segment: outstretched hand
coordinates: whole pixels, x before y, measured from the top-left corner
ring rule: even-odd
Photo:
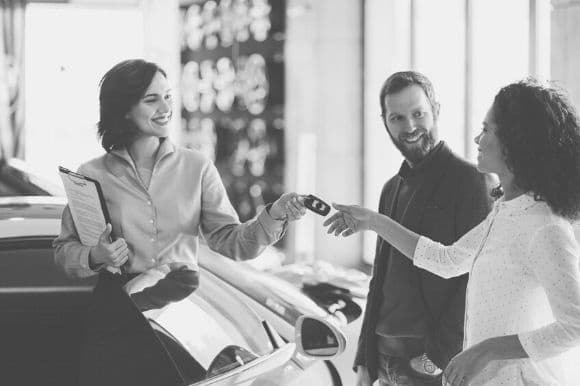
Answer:
[[[323,226],[329,226],[327,233],[329,234],[334,233],[335,237],[342,234],[343,237],[347,237],[357,232],[371,229],[373,218],[376,212],[356,205],[344,205],[333,203],[332,207],[338,211],[325,221],[324,221]]]

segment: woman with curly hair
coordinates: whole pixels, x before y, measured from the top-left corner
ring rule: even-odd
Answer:
[[[451,246],[445,246],[410,231],[388,217],[358,206],[333,205],[338,211],[324,223],[330,234],[348,236],[361,230],[372,230],[411,259],[415,265],[443,277],[454,277],[468,272],[470,276],[467,289],[463,351],[451,360],[444,373],[444,385],[574,385],[580,378],[579,366],[569,366],[570,349],[580,344],[580,248],[574,236],[571,223],[580,214],[580,124],[575,111],[562,92],[553,87],[543,86],[530,79],[508,85],[500,90],[484,120],[482,132],[474,139],[478,146],[478,169],[483,172],[494,173],[499,177],[502,193],[488,217]]]

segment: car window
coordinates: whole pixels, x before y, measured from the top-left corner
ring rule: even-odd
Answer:
[[[167,301],[160,307],[144,307],[139,302],[139,294],[157,285],[166,275],[160,270],[156,273],[151,270],[138,276],[127,284],[125,288],[157,332],[182,373],[186,374],[188,381],[195,382],[206,377],[210,378],[244,365],[273,351],[273,345],[261,319],[239,299],[239,293],[205,270],[200,271],[200,286],[190,295],[184,299],[176,301]],[[158,286],[161,290],[168,287]]]
[[[74,279],[67,276],[54,262],[54,252],[52,248],[52,238],[43,238],[17,238],[9,240],[3,240],[0,246],[0,288],[41,288],[71,287],[84,288],[88,291],[93,287],[96,279],[95,277],[87,279]]]

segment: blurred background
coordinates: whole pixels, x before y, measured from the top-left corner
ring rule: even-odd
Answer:
[[[13,159],[47,181],[59,185],[58,164],[75,170],[81,163],[103,153],[95,135],[98,116],[98,82],[107,69],[123,59],[139,57],[159,63],[167,72],[174,89],[173,141],[202,151],[215,162],[242,221],[254,216],[261,206],[276,199],[284,191],[318,195],[328,202],[353,203],[376,208],[383,183],[399,169],[402,158],[391,142],[379,118],[378,90],[386,77],[394,71],[409,69],[421,71],[432,80],[441,103],[440,135],[456,153],[473,161],[475,156],[473,139],[496,91],[506,83],[529,76],[560,82],[578,107],[580,95],[580,0],[105,0],[31,1],[1,0],[0,13],[0,142],[2,162]],[[374,255],[374,236],[357,235],[344,239],[326,235],[320,217],[312,213],[291,226],[285,239],[275,247],[285,262],[309,263],[321,261],[368,271]]]

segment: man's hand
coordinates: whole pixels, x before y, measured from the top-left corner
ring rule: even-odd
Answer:
[[[272,205],[269,210],[269,214],[276,220],[283,220],[294,221],[299,219],[306,214],[306,209],[303,202],[303,197],[293,192],[284,194],[276,201]]]
[[[118,267],[122,266],[127,261],[129,254],[128,247],[124,239],[120,238],[111,243],[110,240],[110,236],[112,229],[111,224],[107,224],[106,228],[99,238],[98,244],[90,248],[89,259],[93,265],[99,265],[104,264],[109,266]]]
[[[359,365],[357,368],[357,373],[356,386],[371,386],[372,384],[369,373],[367,368]]]
[[[377,213],[371,210],[355,205],[341,205],[334,203],[331,205],[338,211],[325,221],[324,221],[323,226],[329,226],[327,233],[329,234],[334,233],[336,237],[341,234],[345,237],[349,236],[357,232],[371,229],[374,217]]]

